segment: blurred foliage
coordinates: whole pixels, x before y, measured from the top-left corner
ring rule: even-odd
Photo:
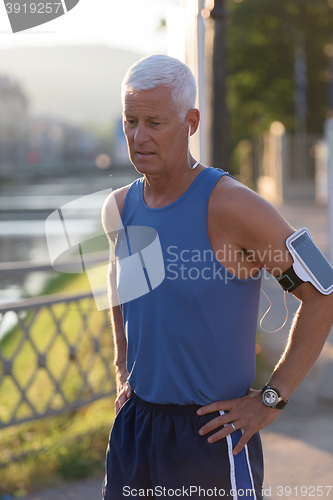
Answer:
[[[46,487],[53,487],[61,485],[64,481],[85,479],[93,476],[102,477],[104,470],[104,464],[109,432],[114,418],[114,398],[105,398],[86,407],[56,417],[52,417],[15,426],[0,431],[0,496],[10,494],[18,497]],[[21,456],[18,460],[12,459]]]
[[[165,30],[167,27],[167,22],[166,18],[161,18],[159,22],[158,30]]]
[[[237,3],[233,0],[226,0],[226,7],[229,12],[227,31],[228,59],[228,96],[230,119],[232,149],[244,138],[254,138],[266,130],[273,121],[280,120],[290,132],[294,130],[294,41],[296,31],[301,32],[305,38],[308,80],[308,113],[307,130],[313,133],[322,133],[323,125],[328,109],[328,82],[329,78],[328,65],[329,44],[333,42],[333,0],[244,0]]]

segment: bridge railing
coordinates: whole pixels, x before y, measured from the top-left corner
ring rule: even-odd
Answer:
[[[26,299],[13,303],[7,303],[0,306],[0,329],[3,333],[0,342],[0,428],[6,427],[70,410],[115,393],[113,362],[113,342],[108,310],[97,311],[94,298],[91,292],[81,293],[76,292],[50,295]]]

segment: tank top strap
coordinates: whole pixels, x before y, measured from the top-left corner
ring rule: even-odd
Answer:
[[[197,202],[201,199],[205,205],[207,203],[210,195],[212,191],[218,180],[226,175],[230,176],[229,173],[217,168],[210,167],[206,167],[199,175],[195,180],[193,184],[193,189],[189,195],[195,198]]]
[[[127,214],[129,200],[131,200],[131,207],[136,210],[141,206],[150,211],[159,212],[173,208],[177,205],[181,204],[186,206],[195,205],[197,210],[203,209],[208,202],[209,197],[217,181],[222,177],[226,175],[231,177],[229,173],[217,168],[207,167],[199,173],[199,174],[185,192],[174,202],[160,209],[151,209],[145,205],[143,198],[143,188],[144,178],[140,178],[132,183],[127,193],[122,213],[122,220]]]

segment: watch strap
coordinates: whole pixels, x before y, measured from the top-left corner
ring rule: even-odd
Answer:
[[[285,291],[290,292],[291,292],[304,282],[304,281],[300,279],[297,275],[294,270],[293,265],[291,265],[290,268],[285,271],[279,275],[276,279]]]
[[[274,407],[277,409],[281,409],[286,408],[284,407],[288,404],[288,400],[287,402],[281,399],[281,401],[279,401],[279,403]]]

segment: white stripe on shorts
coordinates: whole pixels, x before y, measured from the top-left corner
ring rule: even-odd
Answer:
[[[228,453],[230,465],[230,479],[231,485],[233,492],[233,500],[238,500],[237,489],[236,485],[235,468],[234,457],[232,453],[233,449],[233,447],[231,435],[228,435],[227,437]],[[224,415],[226,413],[223,411],[219,411],[220,415]]]
[[[247,443],[244,448],[245,448],[245,452],[248,468],[249,473],[251,482],[252,489],[254,494],[254,500],[257,500],[254,484],[253,476],[251,466],[249,457],[249,453]],[[245,432],[241,428],[242,434]]]

